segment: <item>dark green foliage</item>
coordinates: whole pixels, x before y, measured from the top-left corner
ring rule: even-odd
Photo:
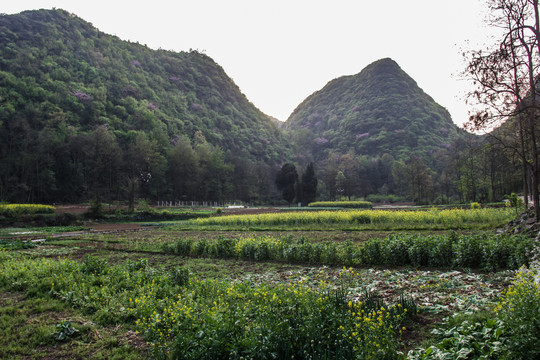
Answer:
[[[469,268],[482,268],[491,270],[506,269],[516,269],[523,265],[529,265],[530,255],[533,248],[533,240],[523,236],[508,236],[500,235],[496,236],[484,234],[476,235],[463,235],[459,236],[452,234],[447,236],[392,235],[383,240],[379,239],[370,240],[364,244],[360,252],[360,263],[372,265],[400,265]]]
[[[315,174],[313,162],[310,162],[302,175],[301,179],[301,183],[299,183],[299,200],[303,205],[307,205],[315,201],[317,196],[317,188],[318,182],[317,178]]]
[[[206,201],[240,200],[251,204],[271,203],[280,199],[272,183],[280,163],[293,161],[302,168],[314,160],[319,180],[311,176],[300,182],[298,188],[288,188],[282,193],[291,203],[296,195],[303,204],[314,200],[315,195],[324,200],[376,197],[383,201],[407,201],[447,203],[458,199],[462,202],[500,200],[504,194],[520,189],[520,177],[510,156],[497,144],[490,144],[474,134],[466,138],[452,122],[447,111],[436,103],[391,59],[382,59],[368,66],[359,74],[336,79],[304,101],[289,118],[284,131],[246,99],[235,84],[211,58],[196,51],[182,52],[155,50],[102,33],[85,21],[63,10],[40,10],[0,16],[0,187],[0,201],[27,202],[127,201],[133,212],[137,197],[151,200]]]
[[[176,268],[172,270],[171,275],[171,279],[174,285],[184,286],[187,285],[189,281],[189,270],[185,268],[181,267],[180,268]]]
[[[234,257],[235,255],[235,246],[236,242],[232,239],[223,237],[224,236],[219,236],[216,242],[216,253],[218,257],[225,258]]]
[[[34,201],[75,201],[92,198],[99,202],[110,199],[131,200],[139,195],[151,199],[202,200],[221,200],[235,198],[235,190],[248,186],[252,199],[258,199],[264,186],[271,188],[273,175],[272,166],[287,157],[287,146],[277,125],[248,101],[235,84],[211,58],[196,51],[178,53],[162,50],[155,50],[102,33],[83,20],[63,10],[40,10],[0,16],[0,169],[0,200],[27,202]],[[234,171],[240,162],[251,168],[250,175],[236,181]]]
[[[19,249],[25,249],[32,248],[36,247],[36,244],[32,242],[28,241],[19,240],[5,239],[0,239],[0,249],[14,250]]]
[[[298,176],[296,168],[293,164],[287,163],[282,166],[281,170],[277,173],[275,181],[276,186],[278,190],[282,192],[283,199],[290,204],[294,199],[296,195],[296,187],[298,180]]]
[[[193,241],[189,239],[179,239],[175,244],[175,245],[174,249],[175,253],[182,255],[189,255],[191,252],[192,247],[193,249]]]

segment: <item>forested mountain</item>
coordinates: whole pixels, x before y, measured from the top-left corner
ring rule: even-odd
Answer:
[[[308,169],[317,180],[317,197],[322,200],[363,197],[374,201],[407,200],[423,203],[458,201],[487,201],[499,199],[520,187],[517,155],[497,141],[465,133],[454,125],[447,111],[435,102],[391,59],[382,59],[368,66],[358,74],[335,79],[301,103],[285,124],[267,116],[250,103],[220,66],[207,56],[196,51],[182,52],[155,50],[102,33],[87,22],[63,10],[40,10],[0,16],[0,201],[24,202],[127,201],[133,205],[137,197],[151,200],[240,201],[267,204],[281,200],[274,181],[283,165],[294,170],[300,183]],[[301,194],[302,183],[292,187]]]
[[[376,201],[403,199],[420,203],[445,203],[455,201],[489,201],[500,199],[518,186],[520,176],[516,174],[516,160],[513,154],[500,147],[498,142],[490,138],[477,136],[460,129],[453,123],[448,111],[438,104],[417,85],[392,59],[386,58],[377,61],[364,68],[359,74],[337,78],[310,96],[295,109],[284,126],[297,146],[295,161],[304,166],[310,161],[314,161],[320,181],[319,195],[324,198],[361,197]]]
[[[322,89],[314,93],[298,106],[286,122],[286,128],[294,132],[297,140],[306,148],[310,149],[315,159],[323,159],[331,152],[346,153],[352,150],[359,155],[377,156],[387,153],[398,159],[404,159],[413,151],[423,154],[436,151],[441,148],[447,148],[457,135],[457,128],[447,111],[419,88],[415,81],[403,71],[395,61],[388,58],[376,61],[365,68],[357,75],[340,77],[331,81]]]
[[[251,104],[219,65],[207,56],[196,51],[178,53],[164,50],[156,50],[100,32],[89,23],[63,10],[40,10],[0,16],[0,201],[73,201],[91,197],[122,198],[140,188],[141,196],[154,198],[210,200],[237,199],[248,201],[266,196],[273,186],[272,176],[290,151],[277,124]]]

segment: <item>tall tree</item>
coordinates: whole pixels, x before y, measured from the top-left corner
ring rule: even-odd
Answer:
[[[296,168],[294,165],[295,164],[287,163],[282,166],[281,170],[277,173],[275,181],[276,186],[278,190],[282,192],[283,199],[286,200],[289,205],[290,206],[296,195],[296,185],[298,181],[298,176]]]
[[[102,197],[109,195],[113,192],[113,189],[118,182],[119,169],[121,161],[121,152],[115,137],[106,126],[99,126],[85,137],[85,142],[83,146],[85,177],[94,200],[98,203],[102,202]]]
[[[425,204],[431,201],[433,184],[432,179],[432,172],[423,158],[414,154],[406,161],[406,172],[405,174],[409,189],[410,195],[415,202],[421,204]]]
[[[538,147],[536,137],[536,131],[539,109],[540,89],[537,85],[540,73],[540,16],[538,6],[539,0],[489,0],[489,6],[493,16],[489,24],[501,30],[502,34],[496,45],[486,51],[475,51],[471,53],[466,72],[474,81],[477,89],[470,95],[483,110],[470,118],[470,125],[477,129],[483,129],[511,118],[521,118],[525,119],[523,128],[520,128],[520,134],[527,138],[522,140],[523,147],[522,160],[530,175],[530,187],[536,218],[540,218],[540,212],[538,182]]]
[[[170,152],[168,158],[167,182],[170,184],[173,198],[176,200],[198,200],[194,198],[195,189],[197,188],[198,168],[198,162],[196,156],[189,139],[185,137],[181,137],[174,141],[177,141],[174,147]]]
[[[310,162],[306,168],[306,169],[302,175],[301,179],[301,183],[299,187],[300,189],[300,201],[306,205],[316,200],[317,193],[317,189],[318,181],[315,174],[313,162]]]
[[[158,151],[158,147],[155,141],[148,139],[147,135],[142,132],[138,132],[126,151],[124,163],[126,167],[126,182],[129,204],[129,208],[132,212],[134,209],[135,198],[136,192],[140,186],[148,185],[154,175],[154,170],[157,166],[160,159],[160,155]]]

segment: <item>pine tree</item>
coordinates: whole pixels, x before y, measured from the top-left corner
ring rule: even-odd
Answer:
[[[314,167],[312,162],[310,162],[302,176],[301,187],[301,197],[300,201],[304,204],[307,205],[312,202],[316,200],[317,193],[317,189],[318,181],[315,174]]]
[[[294,199],[296,195],[296,185],[298,181],[298,175],[294,164],[287,163],[282,166],[281,170],[277,173],[275,183],[278,190],[282,192],[283,199],[288,202],[289,206]]]

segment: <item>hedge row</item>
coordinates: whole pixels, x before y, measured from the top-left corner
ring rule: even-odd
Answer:
[[[456,268],[516,269],[523,265],[528,265],[534,245],[534,240],[523,236],[493,235],[482,234],[478,235],[458,235],[454,233],[449,235],[422,236],[418,235],[392,235],[384,239],[373,239],[361,244],[355,244],[350,241],[342,243],[330,242],[311,242],[304,237],[294,240],[290,237],[277,238],[271,237],[229,238],[220,237],[213,243],[204,238],[196,242],[191,239],[180,239],[173,243],[164,243],[163,251],[180,255],[243,259],[260,261],[273,260],[295,263],[311,263],[333,265],[363,265],[400,266]]]

